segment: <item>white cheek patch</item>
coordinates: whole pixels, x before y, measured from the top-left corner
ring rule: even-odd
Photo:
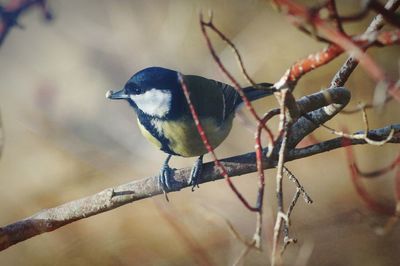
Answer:
[[[131,100],[135,102],[138,108],[145,113],[149,115],[154,116],[161,118],[165,116],[170,110],[171,106],[171,100],[172,94],[168,91],[164,91],[155,89],[151,89],[142,94],[136,95],[130,95]]]

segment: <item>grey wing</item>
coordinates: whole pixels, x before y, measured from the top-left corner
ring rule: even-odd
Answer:
[[[239,95],[232,86],[225,84],[221,82],[193,75],[185,75],[185,80],[190,89],[192,101],[200,117],[214,117],[220,124],[233,114],[235,112],[235,108],[241,103],[241,99]]]
[[[237,107],[243,102],[239,94],[235,89],[235,88],[227,84],[217,81],[193,75],[185,75],[185,80],[190,90],[192,101],[200,117],[213,117],[219,124],[224,122],[226,119],[230,119],[232,114],[236,111]],[[252,101],[272,94],[273,90],[262,90],[251,87],[243,88],[243,92],[250,101]],[[264,83],[259,84],[267,88],[273,85],[272,84]]]
[[[236,90],[231,86],[217,81],[215,81],[221,89],[223,100],[223,120],[224,120],[228,117],[233,113],[234,113],[237,107],[241,102],[242,104],[242,100],[240,96]]]

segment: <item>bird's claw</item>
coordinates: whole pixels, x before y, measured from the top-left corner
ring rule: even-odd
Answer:
[[[201,174],[203,167],[203,156],[200,156],[196,161],[191,171],[190,175],[190,179],[188,180],[188,184],[192,185],[192,190],[193,192],[195,187],[199,187],[199,178]]]
[[[159,184],[165,196],[167,201],[169,201],[167,194],[171,189],[171,185],[170,182],[173,177],[174,170],[171,168],[170,168],[168,164],[171,157],[172,156],[168,156],[163,165],[160,171],[160,173],[158,178]]]
[[[163,165],[162,169],[160,171],[159,179],[159,183],[164,192],[168,192],[169,191],[171,187],[170,184],[170,180],[172,177],[173,173],[173,169],[171,168],[167,165]]]

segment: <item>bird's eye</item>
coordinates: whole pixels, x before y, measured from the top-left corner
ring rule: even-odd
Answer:
[[[143,93],[143,91],[140,87],[134,86],[127,86],[126,88],[126,92],[129,94],[133,94],[137,95]]]
[[[132,89],[132,92],[135,94],[141,94],[142,93],[142,89],[138,87],[136,87]]]

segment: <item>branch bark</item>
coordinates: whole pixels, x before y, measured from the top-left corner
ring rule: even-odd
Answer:
[[[335,75],[330,85],[332,87],[344,86],[344,85],[350,76],[358,65],[358,60],[352,55],[350,55],[342,66]],[[369,26],[366,30],[363,35],[364,38],[368,38],[372,34],[378,32],[384,25],[384,19],[382,15],[378,14],[372,21]],[[389,0],[385,6],[386,9],[394,12],[398,8],[400,4],[400,0]]]
[[[100,192],[87,197],[72,201],[53,208],[45,209],[23,220],[5,226],[0,229],[0,250],[3,250],[13,245],[37,235],[55,230],[63,226],[82,219],[105,212],[129,203],[158,195],[164,193],[158,184],[158,176],[152,176],[130,182],[114,187],[106,189]],[[257,171],[255,152],[252,152],[220,160],[231,177],[252,173]],[[292,161],[308,157],[343,147],[343,137],[339,137],[303,148],[290,151],[287,156],[286,161]],[[212,162],[204,164],[203,171],[199,182],[204,183],[218,180],[223,178]],[[372,135],[383,140],[389,133],[391,129],[395,129],[395,137],[389,143],[400,143],[400,124],[369,131],[368,135]],[[176,181],[174,192],[190,186],[187,182],[190,175],[191,168],[183,168],[175,171],[175,177]],[[264,161],[264,168],[269,169],[274,168],[277,162],[276,160]],[[367,144],[365,140],[350,140],[349,144],[354,145]]]
[[[152,176],[107,189],[93,195],[66,203],[56,207],[43,210],[27,218],[0,228],[0,250],[3,250],[17,243],[43,233],[52,231],[70,223],[104,212],[109,211],[120,206],[143,199],[164,193],[159,185],[157,176]],[[296,160],[342,147],[344,143],[351,145],[366,144],[366,140],[358,139],[351,139],[345,142],[342,137],[336,138],[300,149],[295,149],[295,144],[310,133],[322,123],[331,118],[346,105],[350,98],[350,94],[343,88],[333,88],[303,97],[296,102],[301,113],[313,118],[313,121],[301,118],[293,125],[295,134],[288,136],[288,153],[285,161]],[[230,177],[237,176],[257,171],[256,156],[254,152],[248,153],[224,159],[220,161]],[[395,130],[393,138],[388,142],[395,143],[400,143],[400,124],[368,131],[368,137],[378,140],[384,139],[389,135],[391,130]],[[220,172],[213,162],[204,164],[199,183],[204,183],[222,179]],[[183,168],[175,171],[174,175],[175,181],[172,185],[174,192],[190,186],[187,182],[190,175],[191,168]],[[279,148],[274,151],[268,160],[264,158],[263,165],[264,169],[274,168],[277,164]],[[297,130],[303,127],[306,130]]]

